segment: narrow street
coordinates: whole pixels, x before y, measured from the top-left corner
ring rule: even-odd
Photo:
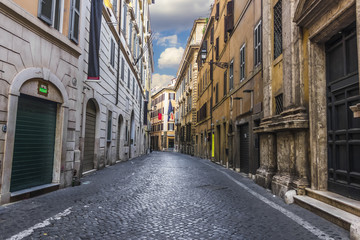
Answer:
[[[274,196],[248,178],[206,160],[176,153],[154,152],[138,158],[111,166],[83,178],[81,186],[62,189],[42,196],[6,205],[0,207],[0,239],[13,239],[332,239],[347,239],[349,233],[341,228],[295,205],[286,205],[281,198]]]

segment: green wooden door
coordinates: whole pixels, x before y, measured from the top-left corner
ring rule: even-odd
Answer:
[[[54,153],[55,138],[56,120],[57,104],[52,102],[24,95],[19,96],[16,126],[14,148],[12,170],[10,191],[12,192],[28,188],[50,183],[52,182],[53,171]]]

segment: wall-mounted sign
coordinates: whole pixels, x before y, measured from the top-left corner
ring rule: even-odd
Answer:
[[[39,81],[38,86],[38,94],[41,95],[46,96],[47,98],[48,94],[48,83],[41,81]]]

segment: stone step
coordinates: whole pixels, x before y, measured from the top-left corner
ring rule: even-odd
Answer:
[[[306,195],[313,198],[340,209],[360,217],[360,201],[355,200],[351,199],[348,198],[335,193],[327,191],[321,191],[313,190],[309,188],[306,188]]]
[[[345,229],[350,231],[350,226],[359,222],[360,218],[357,216],[348,212],[318,200],[309,196],[308,196],[296,195],[298,196],[294,196],[294,199],[295,203],[304,208],[309,210],[326,219],[344,228]]]

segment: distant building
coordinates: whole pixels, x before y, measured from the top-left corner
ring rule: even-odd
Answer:
[[[176,120],[175,118],[176,126],[176,150],[183,153],[194,155],[194,151],[196,147],[195,133],[195,129],[197,118],[196,106],[198,94],[198,76],[197,72],[198,68],[197,61],[197,56],[207,19],[199,19],[195,21],[189,37],[177,74],[177,78],[175,83],[176,99]]]
[[[175,146],[175,107],[175,91],[171,88],[163,88],[158,92],[151,96],[151,148],[151,149],[157,151],[173,151]]]

